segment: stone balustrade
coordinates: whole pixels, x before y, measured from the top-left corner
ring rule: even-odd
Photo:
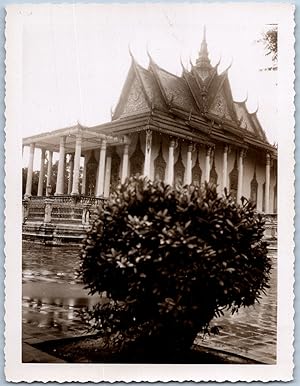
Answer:
[[[53,224],[57,223],[68,224],[76,224],[89,225],[90,223],[91,215],[101,203],[104,200],[99,198],[86,196],[49,196],[45,197],[37,197],[25,198],[23,201],[23,224],[29,221],[32,222],[40,222],[46,224]]]
[[[94,215],[104,199],[95,197],[85,196],[52,196],[24,198],[23,203],[23,237],[33,239],[31,240],[44,239],[48,242],[59,243],[57,240],[69,240],[67,241],[81,240],[92,222]],[[269,248],[276,248],[277,240],[277,214],[264,214],[265,222],[265,239],[269,244]]]
[[[265,222],[265,238],[269,240],[277,240],[277,214],[264,214]]]

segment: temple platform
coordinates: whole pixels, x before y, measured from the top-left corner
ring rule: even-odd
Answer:
[[[32,241],[50,245],[77,244],[84,238],[86,232],[91,225],[104,199],[91,196],[76,196],[64,195],[60,196],[31,197],[23,200],[23,218],[22,233],[24,241]],[[269,243],[270,249],[277,249],[277,214],[265,214],[266,224],[265,238]]]
[[[61,196],[53,196],[25,198],[23,201],[23,219],[22,232],[23,240],[28,241],[40,242],[44,244],[57,245],[78,243],[82,240],[100,206],[103,200],[95,197],[85,196],[76,196],[65,195]]]

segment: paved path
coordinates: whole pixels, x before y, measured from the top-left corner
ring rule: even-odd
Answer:
[[[66,260],[68,256],[66,250],[64,255],[58,254],[58,250],[54,249],[52,260],[50,252],[47,261],[45,256],[40,257],[40,250],[34,255],[29,250],[30,256],[35,256],[33,262],[26,258],[23,263],[24,274],[23,295],[23,362],[55,362],[55,358],[45,355],[32,347],[31,344],[40,343],[44,341],[82,335],[84,330],[77,312],[82,306],[91,305],[97,301],[98,297],[90,297],[80,284],[75,280],[73,272],[77,252],[71,255],[73,263],[68,262],[68,269],[64,269]],[[227,313],[224,317],[215,320],[213,324],[221,326],[220,335],[203,338],[198,336],[195,343],[207,348],[221,350],[229,353],[241,355],[260,362],[271,364],[276,363],[276,299],[277,293],[276,282],[276,264],[271,275],[270,289],[257,306],[241,310],[233,316]],[[35,270],[29,270],[29,266],[34,266]],[[58,264],[50,264],[53,259]],[[63,256],[59,260],[56,256]],[[44,271],[47,265],[48,270]]]
[[[277,320],[277,313],[276,300],[277,292],[276,279],[277,273],[275,264],[271,274],[270,287],[265,297],[264,295],[259,303],[252,307],[241,309],[238,313],[233,315],[227,311],[224,316],[215,320],[211,325],[221,326],[220,334],[208,336],[204,338],[198,336],[196,343],[209,348],[214,348],[228,352],[238,354],[257,361],[268,364],[275,364],[276,360]]]

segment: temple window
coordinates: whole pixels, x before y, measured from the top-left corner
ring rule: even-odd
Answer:
[[[202,171],[199,164],[198,154],[197,152],[197,157],[196,162],[193,168],[192,169],[192,185],[196,186],[200,186],[201,184]]]
[[[165,178],[166,162],[163,157],[162,148],[162,141],[160,144],[159,154],[158,155],[154,161],[154,179],[160,181],[164,181]]]
[[[113,147],[111,161],[111,185],[112,189],[116,188],[116,187],[120,181],[119,175],[120,173],[120,166],[121,160],[117,152],[115,147]]]
[[[218,177],[218,175],[216,171],[215,164],[215,159],[213,159],[212,167],[210,171],[210,176],[209,180],[210,184],[217,185]]]
[[[273,204],[273,209],[274,213],[277,213],[277,182],[274,187],[274,194],[273,198],[274,196],[273,201],[274,199]]]
[[[232,170],[229,175],[229,191],[231,195],[234,199],[237,199],[238,181],[238,174],[237,161],[237,157],[236,155],[234,166]]]
[[[266,184],[265,181],[263,185],[262,196],[262,211],[265,212],[265,198]]]
[[[256,177],[256,170],[254,170],[253,179],[251,180],[250,187],[250,200],[256,205],[257,205],[257,201],[258,183]]]
[[[184,181],[184,178],[185,168],[182,161],[181,151],[181,147],[179,150],[179,152],[178,159],[174,166],[174,179],[175,185],[182,185]]]
[[[144,162],[144,154],[142,150],[141,151],[140,136],[138,136],[138,138],[135,150],[130,158],[130,173],[132,176],[141,175],[143,174]]]

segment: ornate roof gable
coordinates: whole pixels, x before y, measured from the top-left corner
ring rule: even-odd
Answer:
[[[134,114],[142,112],[150,111],[149,101],[146,94],[141,81],[137,73],[136,64],[133,58],[132,63],[126,80],[120,96],[119,100],[112,118],[112,120],[125,117]]]
[[[247,109],[246,105],[247,97],[244,101],[240,102],[234,102],[234,108],[235,108],[239,125],[242,129],[256,136],[260,139],[264,141],[267,141],[266,135],[259,122],[256,115],[256,111],[250,114]]]
[[[227,75],[220,77],[219,82],[219,87],[216,87],[217,91],[214,90],[214,95],[211,94],[208,100],[209,112],[217,116],[232,122],[237,123],[237,117],[236,112],[233,105],[233,99]]]

